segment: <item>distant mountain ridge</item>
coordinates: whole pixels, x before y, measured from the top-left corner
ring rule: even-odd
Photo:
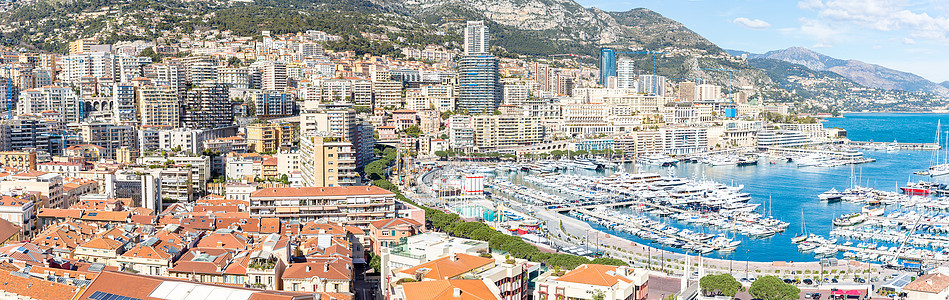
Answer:
[[[745,54],[749,58],[761,58],[774,59],[801,65],[816,71],[830,71],[841,75],[863,86],[889,90],[899,90],[913,92],[926,92],[945,97],[949,97],[949,82],[938,84],[917,75],[884,67],[879,65],[866,63],[858,60],[846,60],[831,57],[803,47],[791,47],[786,49],[770,51],[763,54],[757,54],[741,51],[727,50],[730,54],[738,56]]]

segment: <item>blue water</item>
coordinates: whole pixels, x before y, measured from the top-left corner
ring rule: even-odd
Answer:
[[[850,187],[852,171],[863,185],[887,191],[895,191],[909,180],[917,181],[922,179],[949,183],[949,176],[934,180],[928,177],[912,176],[912,172],[928,168],[933,151],[903,151],[888,153],[881,151],[863,150],[865,157],[876,158],[876,162],[853,166],[853,172],[850,166],[832,167],[797,167],[793,164],[779,162],[773,165],[763,159],[757,166],[741,167],[714,167],[703,164],[683,163],[673,170],[674,174],[681,177],[703,177],[727,184],[744,184],[744,191],[751,194],[753,203],[762,203],[756,211],[767,214],[769,210],[775,218],[791,223],[786,231],[764,239],[753,239],[737,233],[734,237],[743,242],[734,253],[708,253],[711,257],[758,261],[817,261],[812,253],[800,253],[790,239],[802,231],[802,224],[806,224],[806,232],[829,237],[833,219],[842,214],[860,211],[862,205],[844,202],[830,204],[819,202],[817,195],[832,188],[842,190]],[[893,141],[922,143],[934,141],[937,120],[941,119],[949,130],[949,114],[848,114],[843,118],[826,120],[823,126],[842,128],[848,130],[848,138],[855,141]],[[608,230],[591,223],[597,229],[655,247],[682,253],[682,249],[663,246],[625,233]],[[713,233],[726,233],[712,229],[693,226],[667,218],[662,221],[680,228],[689,228],[694,231]],[[642,170],[666,174],[668,169],[647,168]],[[900,208],[888,207],[887,212]]]

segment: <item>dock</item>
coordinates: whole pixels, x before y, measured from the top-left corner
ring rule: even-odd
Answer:
[[[672,238],[691,244],[695,244],[714,249],[719,249],[719,247],[714,246],[704,241],[700,241],[676,235],[670,234],[650,228],[637,225],[626,220],[591,211],[587,209],[580,209],[579,212],[591,216],[626,226],[634,227],[638,229],[651,232],[661,236]]]
[[[938,150],[942,148],[934,143],[903,143],[897,142],[901,150]],[[891,144],[888,142],[881,142],[859,141],[850,141],[849,144],[857,146],[861,146],[887,144]]]

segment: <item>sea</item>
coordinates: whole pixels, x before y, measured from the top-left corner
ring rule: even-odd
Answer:
[[[935,179],[912,174],[930,166],[934,154],[932,150],[903,150],[896,152],[861,150],[867,158],[875,158],[876,162],[851,166],[829,167],[797,167],[794,163],[778,162],[772,164],[764,156],[757,166],[713,166],[697,163],[681,163],[672,169],[653,167],[641,168],[639,172],[654,172],[662,174],[673,174],[680,177],[704,178],[731,185],[744,185],[744,191],[751,195],[753,203],[761,203],[756,211],[790,223],[787,230],[768,238],[757,239],[740,234],[692,225],[669,218],[660,218],[648,213],[650,217],[681,229],[688,228],[693,231],[727,235],[743,242],[735,251],[728,253],[712,252],[704,256],[726,259],[758,261],[816,261],[814,254],[798,252],[797,244],[791,243],[791,238],[802,232],[829,237],[833,227],[832,220],[841,215],[860,211],[863,205],[846,202],[828,203],[819,201],[818,195],[832,188],[842,191],[855,183],[887,191],[898,191],[900,186],[912,181],[922,180],[949,183],[949,176]],[[938,120],[942,120],[943,130],[949,130],[949,114],[875,113],[854,113],[823,121],[825,128],[841,128],[847,130],[847,137],[854,141],[933,143],[936,136]],[[678,253],[685,253],[683,249],[666,246],[623,232],[614,231],[592,223],[594,227],[610,234]],[[887,213],[904,208],[888,206]],[[848,239],[839,236],[840,244]],[[863,241],[853,240],[855,245]]]

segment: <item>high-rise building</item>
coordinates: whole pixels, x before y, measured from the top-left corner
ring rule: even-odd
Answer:
[[[377,81],[373,82],[374,108],[396,108],[394,109],[402,108],[402,83],[397,81]]]
[[[285,92],[264,90],[254,94],[253,102],[254,106],[254,113],[258,118],[265,119],[290,116],[295,115],[296,109],[296,101],[292,93]]]
[[[600,85],[604,86],[604,87],[608,86],[608,82],[609,78],[617,76],[617,63],[616,56],[615,52],[611,49],[607,48],[601,48],[599,58],[599,79]]]
[[[282,62],[276,61],[266,62],[262,65],[261,75],[261,89],[284,91],[288,86],[287,66]]]
[[[246,126],[246,138],[248,149],[255,152],[277,152],[283,146],[292,147],[297,138],[298,132],[297,128],[289,123],[253,123]]]
[[[459,63],[460,68],[459,75],[459,91],[457,104],[457,108],[466,110],[470,113],[489,113],[494,111],[501,103],[503,99],[503,93],[499,73],[499,62],[497,58],[491,55],[483,54],[483,55],[464,56]]]
[[[132,84],[119,83],[112,86],[112,116],[114,124],[119,124],[131,126],[137,128],[139,124],[138,124],[136,116],[136,109],[135,88]]]
[[[695,100],[700,101],[712,101],[721,99],[721,87],[716,85],[708,84],[701,84],[696,86],[695,87]]]
[[[73,89],[66,87],[50,86],[40,88],[25,90],[20,93],[17,105],[17,114],[39,114],[50,109],[59,112],[66,123],[79,122],[89,113],[81,110],[79,98]]]
[[[327,110],[323,111],[306,111],[301,113],[300,130],[301,136],[309,132],[325,132],[332,135],[342,137],[351,142],[355,153],[356,165],[363,166],[369,163],[372,158],[372,152],[374,145],[374,140],[372,136],[373,129],[371,125],[358,119],[354,110]]]
[[[485,26],[483,21],[468,21],[465,30],[465,42],[464,55],[467,56],[483,54],[489,53],[489,35],[487,26]]]
[[[108,158],[115,158],[116,151],[124,147],[129,148],[137,148],[138,144],[137,133],[135,129],[131,126],[116,125],[111,123],[99,122],[85,122],[79,124],[80,134],[84,144],[89,144],[104,148],[102,155]]]
[[[666,82],[666,78],[664,76],[656,75],[639,75],[639,92],[642,93],[654,95],[661,97],[665,95]]]
[[[360,183],[359,176],[356,170],[356,154],[351,142],[339,136],[323,132],[308,132],[301,137],[300,148],[300,167],[304,186],[313,187],[328,187],[357,185]]]
[[[226,84],[220,83],[213,83],[196,86],[187,92],[187,96],[182,106],[181,123],[183,127],[198,129],[208,129],[231,126],[234,120],[234,111],[229,96],[229,90]]]
[[[680,82],[678,86],[678,98],[682,101],[687,102],[691,102],[696,99],[696,95],[695,82],[689,81],[684,82]]]
[[[617,88],[624,89],[632,89],[637,88],[638,81],[637,70],[635,65],[635,61],[627,58],[621,58],[617,60],[617,73],[616,78],[617,84]]]
[[[173,88],[169,86],[143,86],[136,89],[136,96],[138,107],[139,123],[142,128],[174,128],[179,126],[180,116],[180,103]]]

